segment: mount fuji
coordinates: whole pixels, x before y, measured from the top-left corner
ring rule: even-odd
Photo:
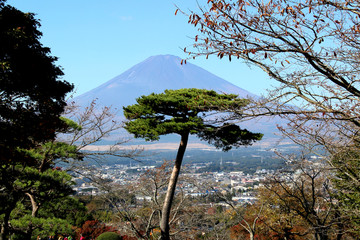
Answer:
[[[251,97],[256,98],[259,97],[191,63],[181,64],[181,58],[170,55],[158,55],[150,57],[117,76],[105,83],[79,96],[72,99],[77,106],[86,106],[95,99],[98,105],[103,106],[109,106],[121,110],[123,106],[127,106],[136,103],[136,98],[153,93],[160,93],[167,89],[195,88],[213,90],[219,92],[237,94],[242,98]],[[280,137],[273,135],[277,130],[276,124],[282,121],[278,118],[261,118],[259,119],[241,123],[241,127],[246,128],[251,131],[264,133],[264,137],[262,143],[266,142],[271,143],[277,142]]]
[[[245,97],[249,96],[254,97],[255,95],[191,63],[181,64],[181,58],[170,55],[158,55],[151,57],[136,65],[105,83],[73,99],[78,105],[83,106],[95,99],[100,104],[106,106],[112,106],[121,109],[125,106],[136,103],[136,99],[142,95],[147,95],[153,93],[160,93],[167,89],[195,88],[213,90],[224,93],[232,93],[237,94],[241,97]]]

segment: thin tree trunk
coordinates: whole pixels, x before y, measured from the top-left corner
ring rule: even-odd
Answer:
[[[166,195],[163,206],[160,224],[161,234],[161,239],[164,240],[169,240],[170,238],[170,231],[169,222],[171,207],[173,200],[176,186],[181,167],[182,162],[188,140],[189,134],[188,132],[181,135],[181,141],[179,146],[172,173],[170,178]]]
[[[29,194],[31,193],[26,193],[26,195],[30,198],[32,206],[32,217],[36,217],[39,207],[34,198],[33,195]]]
[[[30,198],[32,206],[32,217],[36,217],[37,214],[39,209],[39,206],[35,200],[34,196],[32,194],[28,193],[25,194]],[[25,233],[26,235],[24,237],[25,239],[23,240],[31,240],[32,232],[33,234],[33,228],[31,220]]]
[[[6,240],[9,234],[9,230],[8,223],[9,225],[10,212],[7,211],[4,216],[3,223],[2,222],[1,227],[0,240]]]
[[[250,233],[249,238],[250,240],[254,240],[254,234],[251,230],[249,233]]]
[[[0,236],[0,240],[5,240],[9,239],[9,223],[10,217],[12,210],[16,207],[16,203],[18,200],[17,198],[13,196],[12,199],[13,201],[9,204],[8,208],[5,208],[5,211],[3,221],[0,227],[1,227]]]

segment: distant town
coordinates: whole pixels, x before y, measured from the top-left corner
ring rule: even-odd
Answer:
[[[195,197],[209,194],[209,191],[220,191],[226,194],[231,194],[233,202],[240,204],[247,203],[251,203],[256,200],[255,190],[262,185],[262,181],[273,174],[278,169],[282,168],[285,164],[276,151],[280,151],[283,154],[288,154],[294,151],[293,147],[279,150],[273,149],[266,149],[251,147],[224,152],[213,150],[190,149],[185,156],[184,166],[182,170],[182,176],[191,178],[197,181],[197,186],[190,184],[186,184],[181,187],[187,196]],[[166,160],[171,160],[171,156],[175,156],[176,152],[175,150],[149,151],[146,158],[140,161],[125,159],[108,158],[99,163],[90,164],[92,169],[97,169],[100,177],[121,185],[140,184],[140,179],[143,174],[150,169],[154,169],[159,166]],[[78,195],[96,195],[104,193],[90,181],[85,178],[90,174],[86,169],[74,179],[77,184],[74,189]],[[148,197],[137,194],[136,197],[139,202]],[[198,189],[198,185],[211,185],[213,188],[208,188]],[[314,155],[309,158],[316,158]]]

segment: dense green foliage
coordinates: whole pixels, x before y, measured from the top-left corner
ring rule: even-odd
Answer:
[[[159,136],[175,133],[180,135],[189,133],[197,136],[218,148],[225,150],[229,150],[234,146],[247,145],[262,138],[262,134],[247,131],[234,124],[216,124],[216,119],[222,116],[213,116],[206,119],[206,113],[213,114],[216,112],[226,112],[234,108],[240,109],[249,102],[245,99],[241,99],[233,94],[219,94],[212,90],[194,89],[182,89],[178,90],[167,90],[163,93],[157,94],[154,93],[147,96],[142,96],[137,99],[137,104],[124,107],[124,116],[131,121],[127,122],[125,127],[127,131],[134,134],[136,138],[144,138],[149,141],[159,140]],[[215,125],[210,123],[215,121]]]
[[[21,239],[30,239],[35,234],[42,236],[49,236],[55,233],[70,233],[72,224],[76,219],[67,222],[66,217],[56,214],[58,204],[62,203],[61,210],[70,212],[75,203],[68,195],[73,194],[71,176],[65,172],[54,168],[55,160],[71,158],[77,159],[81,158],[76,148],[67,144],[54,141],[56,133],[70,131],[78,127],[74,122],[60,117],[64,110],[66,104],[65,97],[73,88],[71,84],[61,79],[63,73],[60,67],[55,65],[57,58],[50,55],[50,49],[42,46],[39,40],[42,34],[38,29],[40,25],[32,13],[24,13],[0,1],[0,143],[0,216],[1,230],[0,239],[9,239],[10,236]],[[80,207],[78,212],[83,211]]]
[[[69,195],[73,193],[73,183],[70,175],[63,171],[50,168],[42,172],[33,167],[25,167],[17,164],[16,166],[2,169],[1,174],[1,178],[6,180],[6,186],[1,193],[0,221],[4,224],[9,221],[11,227],[10,232],[14,231],[28,237],[22,237],[26,239],[33,235],[52,235],[55,233],[71,233],[72,226],[80,224],[85,220],[83,218],[86,214],[86,210],[82,204]]]
[[[34,18],[34,14],[28,13],[24,13],[8,5],[2,5],[0,8],[0,94],[0,134],[2,137],[0,141],[0,150],[1,162],[26,161],[24,157],[15,150],[19,147],[22,148],[27,148],[35,146],[39,143],[55,138],[55,131],[62,130],[65,126],[59,118],[64,109],[65,103],[65,95],[72,90],[73,86],[67,82],[58,79],[63,75],[60,67],[55,65],[56,57],[50,56],[50,49],[42,46],[39,40],[42,34],[38,30],[39,22]]]

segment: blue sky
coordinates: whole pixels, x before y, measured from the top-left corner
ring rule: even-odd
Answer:
[[[74,84],[76,89],[75,96],[81,94],[94,88],[127,70],[127,69],[151,56],[162,54],[171,54],[184,58],[188,57],[181,49],[192,44],[191,38],[197,34],[196,28],[187,23],[187,17],[179,13],[175,16],[176,5],[185,10],[198,10],[196,0],[100,0],[9,0],[7,3],[25,12],[34,12],[42,25],[40,29],[43,33],[41,41],[44,46],[50,47],[53,55],[59,57],[58,65],[62,66],[65,74],[64,79]],[[254,67],[250,68],[239,60],[234,60],[230,62],[226,59],[218,60],[215,56],[208,59],[198,58],[191,62],[226,80],[231,82],[255,94],[264,94],[266,89],[271,87],[272,81],[260,70]],[[200,5],[204,5],[208,0],[198,0]]]

